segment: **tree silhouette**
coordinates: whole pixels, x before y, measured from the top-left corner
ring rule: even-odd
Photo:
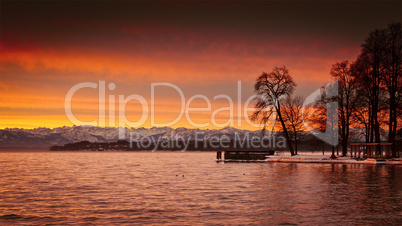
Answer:
[[[402,106],[402,95],[401,97],[402,89],[402,40],[401,23],[394,23],[389,25],[385,32],[386,32],[386,53],[384,61],[384,70],[383,79],[384,87],[388,97],[388,99],[385,104],[388,105],[388,116],[389,114],[388,127],[389,132],[388,135],[388,142],[395,144],[396,132],[397,134],[398,122],[398,111]],[[394,158],[396,154],[396,148],[394,144],[392,149]]]
[[[338,113],[340,138],[342,146],[342,155],[345,156],[347,155],[347,149],[349,138],[351,122],[352,116],[355,109],[355,106],[359,96],[358,94],[357,87],[356,79],[352,75],[351,71],[351,67],[348,61],[337,62],[333,65],[330,73],[333,78],[338,81],[338,94],[337,98],[338,106]]]
[[[324,88],[326,92],[322,92],[320,97],[315,101],[313,106],[314,110],[309,113],[306,118],[311,122],[312,122],[316,130],[320,131],[325,133],[320,134],[320,139],[330,141],[332,142],[338,140],[339,132],[338,133],[339,123],[339,107],[337,112],[336,109],[331,109],[328,104],[336,102],[338,98],[338,95],[336,95],[337,90],[330,87],[326,88],[326,86],[322,86],[322,91]],[[332,151],[331,158],[335,158],[335,145],[331,144]]]
[[[402,40],[401,23],[392,23],[385,29],[377,29],[371,32],[362,46],[362,50],[356,61],[352,64],[351,71],[352,75],[356,78],[361,96],[357,106],[355,115],[359,122],[365,126],[366,130],[366,142],[381,142],[380,135],[380,128],[384,128],[388,124],[388,141],[393,144],[393,157],[396,153],[395,145],[401,116],[402,100]]]
[[[303,98],[302,96],[290,97],[292,96],[287,96],[283,102],[282,108],[283,116],[284,122],[285,120],[285,125],[290,137],[290,139],[294,141],[295,145],[295,151],[294,149],[296,156],[298,153],[298,142],[300,134],[304,127],[303,124],[303,117],[302,112],[303,102]],[[306,108],[304,113],[309,114],[307,113],[306,112]]]
[[[368,74],[359,74],[364,76],[359,80],[362,82],[361,87],[370,90],[367,92],[371,92],[370,103],[371,109],[370,113],[370,117],[371,133],[370,142],[380,143],[380,125],[378,115],[380,108],[381,82],[383,76],[384,62],[386,51],[386,34],[385,30],[377,29],[370,33],[364,44],[362,44],[362,53],[358,57],[356,61],[357,64],[366,66],[368,70],[363,72],[368,72]]]
[[[295,155],[287,129],[282,115],[280,98],[284,96],[290,96],[293,92],[296,85],[289,73],[289,70],[284,66],[282,67],[277,67],[273,68],[272,72],[268,73],[264,72],[257,78],[255,85],[255,91],[257,95],[256,100],[257,102],[255,106],[256,110],[253,114],[252,119],[259,122],[264,125],[264,131],[269,120],[275,113],[280,121],[291,155]]]

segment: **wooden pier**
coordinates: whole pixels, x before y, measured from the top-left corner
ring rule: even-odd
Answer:
[[[217,161],[258,161],[265,160],[267,155],[274,155],[275,151],[274,150],[264,151],[240,151],[230,150],[227,150],[223,151],[217,151]]]
[[[386,159],[389,159],[393,157],[391,147],[392,147],[392,143],[351,143],[350,146],[351,157],[359,159],[364,158]],[[399,152],[396,152],[396,157],[399,157]]]

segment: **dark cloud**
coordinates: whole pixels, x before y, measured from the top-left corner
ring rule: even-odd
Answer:
[[[152,28],[171,28],[180,33],[182,30],[194,30],[201,34],[209,35],[220,31],[224,38],[230,39],[233,37],[258,38],[262,39],[272,37],[302,37],[339,38],[358,43],[374,28],[383,27],[391,21],[401,21],[401,1],[372,1],[368,2],[354,1],[350,2],[342,1],[309,2],[301,1],[237,2],[174,2],[170,1],[160,2],[99,1],[1,1],[1,41],[13,40],[14,44],[19,41],[21,46],[28,43],[43,45],[62,45],[83,46],[93,43],[106,45],[125,35],[123,31],[138,28],[149,28],[142,31],[146,34],[151,34],[161,37],[165,35],[162,29],[157,33],[152,33]]]
[[[213,2],[177,2],[169,1],[147,2],[117,1],[8,1],[0,0],[0,97],[0,110],[10,125],[23,125],[28,127],[41,124],[35,119],[25,117],[31,108],[36,110],[32,114],[40,115],[53,114],[46,106],[53,106],[59,109],[60,114],[53,125],[67,125],[63,109],[64,96],[72,86],[81,82],[114,82],[118,88],[110,94],[119,95],[141,94],[149,100],[151,82],[171,82],[180,87],[187,97],[198,94],[204,94],[210,98],[219,94],[225,94],[237,101],[237,81],[242,81],[242,103],[252,94],[255,78],[263,71],[269,72],[273,67],[287,65],[298,86],[295,93],[306,96],[331,79],[329,75],[331,64],[346,59],[353,61],[359,52],[359,47],[369,32],[376,28],[384,28],[393,21],[401,21],[401,1],[329,1],[319,2],[295,1],[241,2],[235,1]],[[94,106],[85,104],[96,99],[97,90],[88,89],[78,95],[82,107],[94,110]],[[167,104],[177,104],[177,94],[173,89],[158,96],[160,102]],[[174,111],[169,106],[163,110]],[[19,118],[11,115],[25,115]]]

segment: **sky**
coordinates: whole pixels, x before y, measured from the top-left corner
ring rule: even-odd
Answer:
[[[312,1],[276,1],[242,2],[238,1],[204,2],[189,1],[185,2],[166,1],[150,2],[108,1],[2,1],[0,3],[0,129],[9,127],[27,128],[81,125],[143,127],[162,126],[213,129],[228,126],[244,129],[259,129],[258,125],[248,122],[255,80],[263,72],[269,72],[275,67],[286,66],[297,85],[294,94],[306,97],[324,84],[332,81],[329,74],[332,64],[344,60],[354,61],[360,52],[360,46],[370,32],[377,28],[384,28],[392,22],[401,22],[401,1]]]

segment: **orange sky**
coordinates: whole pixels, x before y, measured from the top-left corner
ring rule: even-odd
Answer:
[[[0,34],[0,129],[8,127],[21,127],[25,128],[69,126],[74,124],[67,118],[65,111],[65,99],[68,92],[74,85],[85,82],[97,84],[101,81],[117,85],[113,91],[106,88],[106,99],[113,94],[117,103],[119,96],[140,95],[146,100],[149,111],[144,111],[138,102],[132,101],[126,104],[126,118],[136,126],[150,127],[153,113],[158,124],[174,121],[183,107],[178,91],[168,87],[156,87],[154,112],[151,112],[151,83],[170,83],[180,88],[186,103],[195,95],[203,95],[210,100],[211,110],[190,113],[189,118],[199,124],[210,124],[201,128],[215,128],[226,125],[247,129],[258,129],[245,121],[243,109],[246,101],[253,93],[253,82],[264,71],[270,72],[273,67],[286,65],[297,84],[295,94],[306,96],[331,80],[329,73],[332,63],[346,59],[353,61],[360,51],[360,44],[372,29],[386,26],[390,22],[400,19],[401,12],[396,3],[379,4],[378,2],[364,3],[366,5],[348,4],[347,8],[341,3],[322,4],[316,3],[303,4],[294,2],[278,3],[233,3],[229,5],[225,3],[134,3],[128,2],[92,4],[88,2],[39,3],[35,2],[2,2]],[[85,88],[77,91],[72,98],[72,113],[84,123],[99,119],[99,89]],[[210,119],[214,111],[223,107],[231,107],[230,102],[224,99],[213,100],[216,95],[225,95],[233,100],[233,119],[229,110],[223,110],[216,114],[216,120]],[[106,119],[112,119],[105,125],[118,126],[119,118],[109,114],[109,101],[105,101]],[[170,127],[194,127],[184,115]],[[196,99],[189,107],[206,108],[207,104],[204,100]],[[144,124],[136,124],[143,112],[148,116]],[[117,117],[123,106],[116,103],[114,113]],[[241,98],[238,100],[238,81],[241,81]],[[353,20],[358,13],[362,20]],[[214,127],[213,122],[221,124]],[[238,105],[241,109],[239,117]]]

